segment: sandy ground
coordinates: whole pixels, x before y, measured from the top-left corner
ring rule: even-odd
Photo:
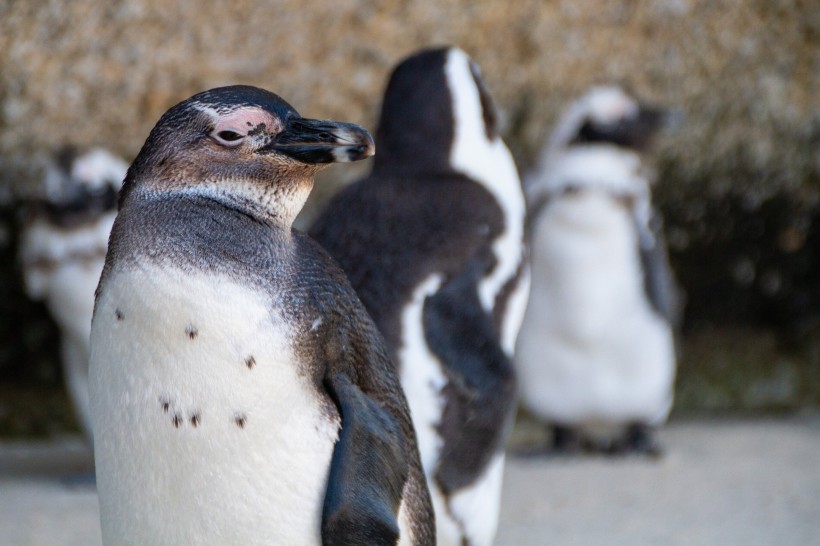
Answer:
[[[677,422],[670,425],[660,434],[667,453],[660,461],[631,458],[578,457],[572,458],[525,458],[509,455],[497,543],[501,545],[775,545],[820,545],[820,414],[786,420]],[[92,546],[100,543],[97,500],[93,488],[75,481],[77,474],[90,470],[90,454],[78,439],[67,439],[49,444],[0,444],[0,545],[30,546]]]

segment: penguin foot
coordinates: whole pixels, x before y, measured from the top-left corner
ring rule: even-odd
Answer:
[[[562,455],[575,455],[581,452],[583,447],[582,439],[579,431],[573,428],[559,425],[554,425],[552,428],[552,443],[551,450],[553,454]]]
[[[535,459],[540,458],[572,456],[582,453],[586,448],[581,435],[577,429],[556,425],[547,425],[547,442],[532,441],[524,445],[519,445],[509,448],[509,453],[518,458],[525,459]]]
[[[610,447],[608,453],[614,455],[633,455],[646,456],[655,459],[660,458],[663,454],[663,450],[657,442],[654,436],[654,429],[647,425],[640,423],[633,423],[628,426],[622,438],[613,442]]]

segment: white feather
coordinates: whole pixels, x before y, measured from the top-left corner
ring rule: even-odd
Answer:
[[[91,421],[88,397],[88,374],[89,340],[95,292],[103,266],[109,233],[116,214],[112,212],[102,216],[94,222],[71,229],[55,226],[42,219],[37,219],[25,227],[21,235],[20,254],[26,290],[31,299],[44,300],[61,333],[61,354],[66,384],[81,424],[88,435],[91,435]]]
[[[434,479],[429,479],[428,484],[436,516],[437,544],[441,546],[463,544],[466,539],[471,546],[491,546],[497,529],[503,477],[504,455],[502,451],[494,457],[477,479],[473,483],[457,492],[447,499]]]
[[[435,515],[436,521],[436,544],[439,546],[458,545],[463,543],[462,539],[464,535],[463,522],[455,519],[452,513],[446,497],[438,486],[434,479],[428,478],[428,485]]]
[[[435,472],[443,441],[437,429],[442,417],[445,402],[441,392],[447,381],[440,361],[429,349],[424,335],[422,315],[425,299],[437,291],[443,280],[443,275],[433,274],[418,285],[402,314],[402,342],[398,352],[398,359],[401,363],[400,378],[407,399],[415,429],[422,465],[428,475]]]
[[[644,289],[638,237],[632,212],[617,197],[630,196],[637,202],[639,217],[648,213],[649,195],[648,181],[639,172],[639,161],[636,155],[608,146],[575,146],[543,168],[544,178],[531,186],[533,191],[550,194],[550,200],[534,224],[532,246],[533,280],[530,301],[516,350],[522,400],[532,412],[550,422],[578,426],[619,425],[634,421],[657,425],[667,417],[671,404],[675,362],[673,338],[669,324],[652,308]],[[582,189],[562,195],[561,188],[571,185]]]
[[[468,543],[473,546],[488,546],[492,545],[498,523],[504,463],[504,453],[500,452],[492,460],[485,469],[483,474],[472,484],[466,488],[457,492],[450,500],[451,511],[456,518],[467,523],[465,527]]]
[[[105,544],[244,544],[320,544],[321,511],[330,459],[338,433],[338,416],[327,414],[333,403],[318,394],[293,351],[289,326],[268,304],[268,296],[214,275],[142,265],[113,272],[101,293],[93,321],[90,372],[98,487]],[[182,419],[176,427],[172,421],[176,414]],[[246,365],[251,355],[256,363]]]
[[[529,180],[527,198],[533,201],[541,197],[558,194],[569,187],[599,190],[617,196],[631,196],[643,198],[649,198],[649,174],[642,166],[640,157],[636,153],[608,144],[598,144],[589,146],[580,145],[571,147],[556,156]]]
[[[55,226],[40,218],[26,226],[21,235],[20,256],[27,293],[32,299],[45,300],[62,330],[80,338],[88,338],[94,301],[94,293],[102,268],[110,230],[116,214],[112,211],[92,223],[69,229]]]
[[[470,60],[464,52],[454,48],[449,53],[445,69],[451,94],[455,120],[454,142],[451,149],[450,162],[453,167],[482,185],[494,196],[504,215],[504,232],[493,242],[493,250],[498,262],[491,275],[482,280],[479,286],[479,298],[485,310],[491,312],[496,302],[496,298],[504,284],[514,276],[522,258],[522,249],[525,203],[517,170],[511,154],[501,138],[488,139],[485,130],[479,93],[470,70]]]
[[[107,184],[118,190],[121,186],[127,170],[128,166],[122,159],[101,148],[94,148],[79,157],[73,162],[70,175],[73,179],[81,181],[89,187],[98,189]]]

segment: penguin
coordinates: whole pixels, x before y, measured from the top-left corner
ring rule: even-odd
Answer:
[[[544,151],[539,166],[524,180],[529,208],[528,231],[531,245],[532,289],[516,352],[516,364],[521,380],[522,404],[532,415],[546,423],[553,433],[553,449],[558,452],[576,452],[582,448],[606,452],[660,454],[652,432],[666,420],[672,406],[676,361],[675,333],[680,314],[678,291],[668,261],[658,213],[652,205],[651,186],[654,178],[642,157],[664,117],[660,110],[644,106],[617,87],[595,87],[571,105],[560,119]]]
[[[422,460],[436,513],[438,545],[491,545],[497,527],[505,445],[516,407],[516,382],[511,356],[527,299],[529,280],[523,249],[525,205],[519,174],[509,151],[500,137],[494,104],[476,65],[461,48],[447,47],[418,51],[399,64],[390,76],[384,96],[376,139],[379,151],[370,174],[335,195],[309,232],[340,264],[392,349],[416,428]]]
[[[201,545],[337,544],[354,545],[432,545],[435,535],[433,515],[407,405],[386,344],[340,269],[313,240],[290,226],[311,191],[315,172],[330,163],[357,161],[375,153],[371,135],[358,125],[304,118],[281,97],[260,88],[236,85],[203,91],[169,109],[158,121],[126,175],[97,293],[91,332],[90,391],[102,533],[104,544]]]
[[[19,242],[19,257],[26,294],[33,300],[44,300],[60,331],[61,357],[66,387],[82,430],[90,442],[92,436],[88,394],[88,375],[89,341],[95,290],[103,267],[108,238],[116,213],[117,195],[128,167],[124,160],[101,148],[92,148],[82,152],[73,147],[65,147],[46,166],[42,194],[25,202]]]

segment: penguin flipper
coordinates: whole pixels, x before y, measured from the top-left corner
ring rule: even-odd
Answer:
[[[325,377],[325,387],[337,406],[341,417],[341,429],[332,457],[322,516],[322,540],[324,545],[396,545],[399,537],[398,512],[404,485],[408,478],[409,466],[402,449],[401,429],[396,419],[359,388],[345,372]]]
[[[672,273],[662,231],[662,221],[656,210],[650,210],[647,219],[643,222],[637,215],[634,219],[639,234],[640,252],[640,257],[644,274],[644,286],[645,292],[654,309],[675,329],[679,329],[682,316],[682,295]]]
[[[431,350],[443,363],[449,380],[443,391],[446,402],[439,430],[445,440],[435,478],[447,493],[472,483],[480,475],[503,445],[512,422],[515,407],[516,379],[512,362],[501,347],[497,330],[492,318],[482,307],[478,297],[477,283],[483,268],[480,262],[466,272],[450,281],[426,300],[423,313],[425,337]]]

